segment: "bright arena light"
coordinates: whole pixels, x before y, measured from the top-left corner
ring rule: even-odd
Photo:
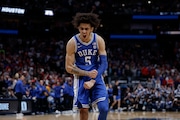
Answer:
[[[52,10],[45,10],[44,14],[48,16],[53,16],[54,14]]]
[[[6,7],[2,7],[1,12],[10,13],[23,14],[24,14],[25,10],[26,9],[16,8]]]

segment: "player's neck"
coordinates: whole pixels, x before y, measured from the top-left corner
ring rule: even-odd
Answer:
[[[85,36],[84,38],[84,36],[79,34],[79,37],[81,41],[86,43],[90,42],[92,38],[92,34],[88,35],[90,36]]]

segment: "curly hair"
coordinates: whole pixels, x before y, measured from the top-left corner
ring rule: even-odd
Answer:
[[[89,24],[93,27],[94,27],[95,30],[99,27],[100,23],[101,20],[97,17],[99,17],[97,14],[93,13],[76,13],[76,14],[73,18],[72,23],[75,28],[78,28],[81,23],[88,23]]]

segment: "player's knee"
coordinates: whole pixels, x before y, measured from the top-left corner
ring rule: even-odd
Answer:
[[[88,109],[86,108],[81,108],[80,111],[80,113],[88,113]]]
[[[106,107],[102,108],[100,108],[99,111],[101,113],[107,113],[108,112],[108,108]]]
[[[100,102],[98,106],[99,112],[104,113],[108,112],[109,108],[110,107],[106,104],[103,103],[105,102]]]

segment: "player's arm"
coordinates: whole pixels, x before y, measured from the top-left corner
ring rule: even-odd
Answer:
[[[88,74],[88,72],[80,69],[78,68],[74,65],[75,61],[75,41],[72,39],[70,39],[67,44],[66,47],[66,56],[65,60],[66,58],[65,63],[65,67],[67,72],[71,74],[75,74],[81,76],[87,76]]]
[[[98,76],[103,74],[105,70],[106,70],[108,66],[107,57],[106,48],[104,39],[100,36],[98,36],[98,39],[99,53],[100,65],[98,69],[97,68],[98,74]]]
[[[97,37],[99,47],[99,51],[100,65],[98,69],[97,70],[98,73],[96,77],[98,77],[102,75],[107,68],[108,64],[107,66],[107,54],[105,48],[105,43],[103,38],[99,36],[97,36],[98,38]],[[91,89],[94,85],[96,81],[96,78],[95,78],[91,79],[91,80],[84,83],[84,88],[87,89]]]
[[[79,76],[89,76],[91,78],[95,77],[97,75],[97,71],[94,70],[90,71],[86,71],[79,68],[74,65],[75,61],[75,42],[73,38],[69,40],[66,46],[66,53],[65,68],[67,72],[71,74],[75,74]]]

